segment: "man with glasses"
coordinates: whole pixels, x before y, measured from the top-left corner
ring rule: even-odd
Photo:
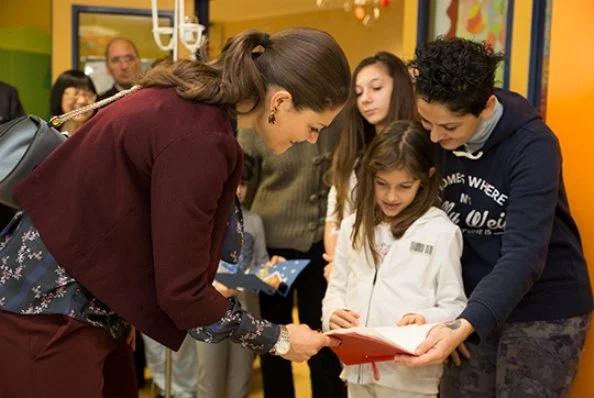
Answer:
[[[112,77],[114,81],[113,87],[99,96],[98,101],[112,96],[125,89],[129,89],[134,83],[139,76],[142,70],[139,55],[136,47],[134,43],[126,38],[119,37],[111,40],[106,47],[106,66],[109,73]]]

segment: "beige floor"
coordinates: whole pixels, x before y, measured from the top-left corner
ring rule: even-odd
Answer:
[[[311,388],[309,370],[307,363],[293,363],[293,374],[296,394],[296,398],[311,398]],[[254,371],[252,379],[252,390],[249,397],[252,398],[264,398],[261,382],[261,375],[259,365],[259,361],[256,361],[254,367]]]
[[[296,394],[296,398],[311,398],[311,391],[309,375],[309,369],[306,363],[301,364],[293,364],[293,371]],[[259,365],[259,360],[256,360],[254,364],[254,371],[252,379],[252,388],[249,398],[263,398],[263,394],[261,382],[261,375]],[[151,393],[150,386],[139,392],[139,398],[153,398],[156,393]]]

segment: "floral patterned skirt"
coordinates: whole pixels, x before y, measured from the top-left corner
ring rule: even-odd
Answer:
[[[119,338],[126,333],[128,326],[117,314],[95,298],[60,266],[45,246],[30,218],[23,212],[19,212],[0,234],[0,309],[19,314],[42,314],[65,315],[94,326],[105,328],[113,338]]]

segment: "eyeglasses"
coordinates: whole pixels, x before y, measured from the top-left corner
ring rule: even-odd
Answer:
[[[69,99],[75,101],[79,99],[80,98],[93,102],[96,100],[97,96],[96,94],[88,90],[75,88],[73,87],[69,87],[64,91],[63,95],[67,97]]]
[[[108,59],[109,64],[118,64],[123,62],[126,63],[131,63],[137,60],[137,56],[130,54],[126,55],[120,56],[115,56]]]

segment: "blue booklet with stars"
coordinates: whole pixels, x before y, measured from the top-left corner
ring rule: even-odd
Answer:
[[[294,259],[272,265],[269,262],[247,270],[240,270],[237,265],[221,261],[219,269],[215,279],[226,286],[233,289],[242,288],[250,290],[254,292],[263,292],[270,295],[278,293],[286,297],[290,290],[290,288],[302,270],[309,264],[310,260],[306,259]]]

